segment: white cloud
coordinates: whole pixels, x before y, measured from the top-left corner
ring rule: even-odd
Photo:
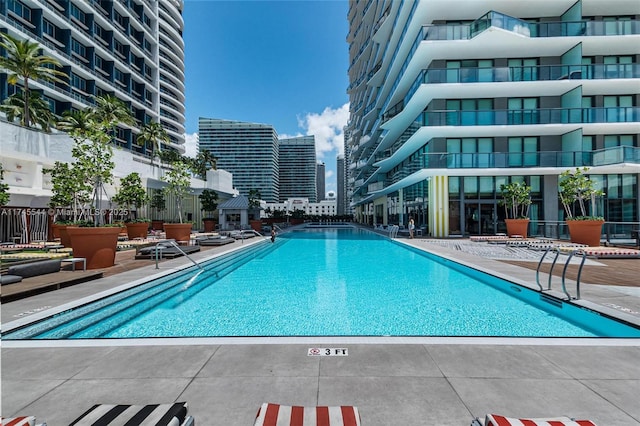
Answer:
[[[199,136],[197,132],[192,134],[185,134],[185,145],[184,143],[185,151],[185,156],[195,158],[198,153],[198,146]]]
[[[325,173],[325,177],[326,179],[330,178],[334,175],[334,171],[332,170],[326,170]]]
[[[304,130],[306,134],[315,136],[316,150],[316,154],[319,160],[323,159],[325,154],[335,153],[342,154],[344,150],[344,134],[343,129],[349,118],[349,104],[347,103],[339,108],[335,109],[327,107],[320,113],[308,113],[303,117],[298,117],[298,126]]]

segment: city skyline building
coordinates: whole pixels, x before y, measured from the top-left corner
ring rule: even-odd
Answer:
[[[169,135],[170,142],[162,147],[184,153],[185,127],[184,43],[182,37],[184,24],[182,16],[183,0],[152,1],[132,0],[127,2],[64,0],[11,0],[0,2],[0,30],[20,39],[27,39],[40,45],[44,54],[58,60],[62,66],[61,70],[69,76],[68,84],[30,81],[30,89],[40,94],[57,116],[65,111],[85,108],[94,105],[96,95],[113,95],[130,107],[135,118],[142,124],[152,121],[160,122]],[[149,156],[151,147],[140,147],[135,140],[138,129],[120,125],[115,138],[115,144],[124,149]],[[21,89],[7,83],[7,73],[0,73],[0,99],[4,99]]]
[[[346,192],[357,221],[370,224],[406,224],[410,217],[433,237],[504,233],[504,208],[500,207],[500,185],[521,181],[532,187],[531,234],[540,235],[553,228],[558,236],[565,236],[564,211],[558,201],[558,177],[564,171],[587,166],[591,177],[606,194],[598,202],[598,211],[608,222],[619,222],[619,232],[631,235],[630,223],[639,221],[640,131],[639,107],[640,91],[640,3],[621,0],[562,0],[530,3],[501,0],[426,0],[418,2],[375,1],[351,1],[348,17],[350,119],[345,130]]]
[[[326,174],[326,166],[324,162],[318,162],[316,166],[316,177],[317,199],[318,202],[324,200],[326,197],[326,188],[325,184]]]
[[[309,202],[314,203],[318,200],[319,195],[317,191],[315,136],[302,136],[291,138],[279,139],[278,143],[279,147],[279,202],[283,202],[290,198],[307,198]]]
[[[347,210],[344,208],[347,204],[345,189],[346,185],[345,172],[345,164],[344,155],[338,155],[336,159],[336,181],[337,185],[336,196],[336,210],[338,215],[346,215]]]
[[[199,150],[209,150],[217,159],[217,167],[232,173],[234,186],[242,195],[248,196],[250,190],[259,190],[262,200],[272,203],[279,202],[279,148],[277,131],[271,125],[230,120],[199,117]]]

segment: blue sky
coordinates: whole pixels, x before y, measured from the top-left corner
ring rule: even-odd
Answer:
[[[226,0],[186,0],[183,15],[185,24],[186,110],[187,155],[192,148],[199,117],[217,118],[271,124],[281,137],[315,134],[318,161],[325,161],[327,173],[326,191],[335,190],[336,155],[342,152],[343,139],[342,128],[348,119],[347,72],[348,64],[347,23],[348,0]]]

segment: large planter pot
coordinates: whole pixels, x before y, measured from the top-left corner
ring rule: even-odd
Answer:
[[[204,228],[204,232],[213,232],[215,229],[216,224],[216,220],[212,218],[206,218],[204,219],[203,220]]]
[[[251,228],[257,232],[261,232],[262,227],[262,223],[261,220],[250,220],[250,224]]]
[[[148,235],[148,231],[149,223],[147,222],[132,222],[130,223],[126,223],[127,234],[129,239],[131,240],[135,238],[139,238],[146,239]]]
[[[173,239],[177,241],[190,241],[190,236],[192,227],[191,223],[184,224],[178,223],[173,224],[165,223],[164,228],[166,235],[166,239]]]
[[[54,224],[53,226],[54,234],[54,238],[60,238],[60,243],[65,247],[71,247],[71,243],[70,238],[66,230],[67,226],[68,225],[60,225]]]
[[[604,221],[600,220],[568,220],[566,221],[569,231],[571,242],[580,244],[584,244],[590,247],[595,247],[600,246],[600,242]]]
[[[115,262],[115,256],[117,248],[118,236],[121,229],[118,227],[67,227],[66,230],[70,238],[74,257],[86,258],[86,269],[99,269],[113,266]]]
[[[164,230],[164,220],[152,220],[151,225],[152,230],[158,230],[160,231]]]
[[[520,236],[527,239],[528,226],[530,221],[529,219],[505,219],[506,226],[507,230],[507,235],[511,237],[515,235]]]

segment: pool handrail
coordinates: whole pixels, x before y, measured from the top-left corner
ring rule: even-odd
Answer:
[[[159,258],[158,254],[162,252],[163,247],[158,247],[162,244],[167,244],[167,243],[172,245],[176,248],[196,266],[202,270],[202,266],[194,260],[183,250],[179,246],[175,241],[170,240],[166,240],[159,242],[155,245],[154,249],[155,255],[155,263],[156,269],[160,269],[158,264]]]
[[[580,300],[580,281],[583,268],[587,255],[585,251],[581,248],[579,248],[571,251],[565,263],[563,270],[561,279],[562,286],[562,290],[569,300],[573,299]],[[583,256],[577,272],[576,283],[576,297],[572,297],[566,289],[566,274],[570,261],[575,254]],[[546,290],[552,290],[551,282],[552,284],[553,270],[561,251],[558,247],[549,246],[541,257],[536,270],[536,282],[541,292],[545,290],[540,283],[539,275],[541,266],[546,255],[551,251],[555,251],[556,255],[549,270],[548,283],[548,287]]]

